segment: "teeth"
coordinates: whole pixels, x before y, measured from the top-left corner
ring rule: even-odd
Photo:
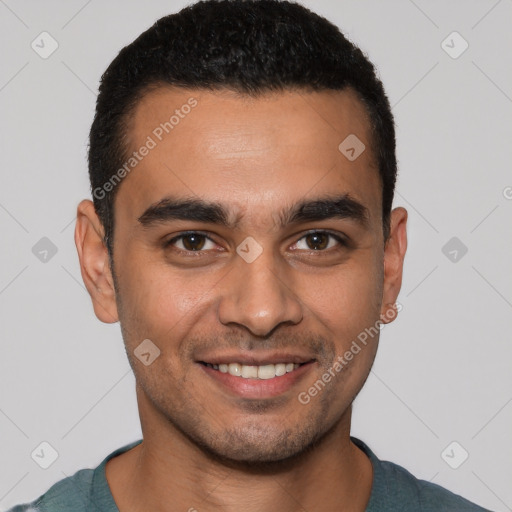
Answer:
[[[275,377],[276,375],[276,370],[275,365],[271,364],[267,365],[259,366],[257,370],[257,377],[260,379],[270,379]]]
[[[251,365],[246,365],[235,363],[214,365],[206,363],[207,366],[218,370],[223,373],[228,373],[231,375],[249,379],[260,379],[264,380],[282,376],[296,369],[301,365],[298,364],[291,363],[283,364],[285,363],[263,365],[259,366]]]
[[[228,373],[234,376],[241,376],[241,372],[242,366],[236,363],[230,363],[228,366]]]
[[[281,376],[285,374],[286,374],[287,370],[286,369],[286,365],[284,364],[276,364],[275,367],[275,375],[277,376]]]
[[[244,378],[257,378],[258,376],[258,367],[256,366],[242,365],[241,368],[241,376]]]

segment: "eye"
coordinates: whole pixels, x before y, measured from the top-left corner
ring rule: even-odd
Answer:
[[[165,243],[165,247],[172,246],[179,250],[189,252],[197,252],[215,248],[215,244],[207,235],[197,232],[187,232],[173,238]]]
[[[326,249],[330,249],[336,246],[347,246],[346,242],[339,236],[326,231],[315,231],[308,233],[297,241],[291,249],[295,249],[313,251],[325,251]]]

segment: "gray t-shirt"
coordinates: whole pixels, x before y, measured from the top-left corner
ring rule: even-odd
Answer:
[[[369,503],[365,512],[491,512],[476,505],[436,484],[417,479],[405,469],[391,462],[379,460],[366,444],[351,436],[352,441],[371,459],[374,475]],[[6,512],[119,512],[108,485],[105,474],[105,467],[108,460],[134,447],[143,441],[139,440],[121,448],[108,455],[97,468],[80,470],[72,476],[64,479],[52,486],[46,493],[30,504],[16,506]]]

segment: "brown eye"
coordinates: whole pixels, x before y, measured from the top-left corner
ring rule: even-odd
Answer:
[[[325,249],[328,245],[329,235],[325,233],[313,233],[309,234],[305,237],[308,247],[313,250],[318,250]]]
[[[293,248],[296,249],[314,251],[324,251],[327,249],[331,249],[337,245],[340,248],[347,245],[342,238],[329,232],[321,231],[315,231],[307,234],[297,241]]]
[[[203,235],[193,234],[183,236],[182,241],[185,250],[195,251],[200,250],[204,247],[205,243],[205,238]]]
[[[189,233],[185,233],[175,237],[168,241],[165,245],[167,247],[172,246],[181,251],[195,252],[212,249],[215,245],[213,241],[210,238],[203,234],[195,232],[191,232]]]

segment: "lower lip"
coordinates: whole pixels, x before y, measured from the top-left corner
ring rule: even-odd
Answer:
[[[205,366],[204,364],[198,363],[204,372],[218,383],[229,391],[240,397],[255,399],[271,398],[282,394],[288,391],[304,377],[313,368],[314,360],[300,366],[296,369],[281,376],[268,379],[262,379],[246,378],[234,376],[228,373],[223,373],[218,370]]]

